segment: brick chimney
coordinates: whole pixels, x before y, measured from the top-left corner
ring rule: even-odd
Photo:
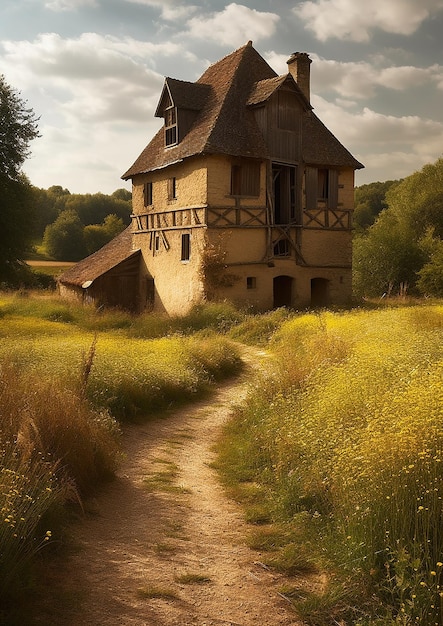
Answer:
[[[312,61],[306,52],[294,52],[287,61],[289,71],[308,101],[310,103],[310,65]]]

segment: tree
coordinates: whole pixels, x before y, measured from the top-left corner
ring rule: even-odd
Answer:
[[[426,293],[435,293],[439,288],[437,278],[432,282],[432,272],[436,272],[442,261],[440,241],[443,236],[443,159],[439,159],[435,163],[424,166],[422,170],[415,173],[389,188],[386,194],[387,208],[381,212],[375,222],[365,233],[357,235],[354,241],[354,283],[356,291],[359,295],[380,295],[384,292],[397,291],[403,283],[412,289],[417,288]]]
[[[387,207],[386,198],[386,194],[389,189],[399,184],[400,181],[394,181],[391,180],[383,182],[375,182],[360,186],[355,189],[355,207],[353,219],[355,226],[359,229],[364,229],[373,224],[379,214]]]
[[[66,210],[61,213],[54,223],[46,227],[43,242],[49,255],[57,260],[70,261],[77,261],[85,257],[87,253],[84,235],[84,225],[75,211],[71,210]]]
[[[0,280],[11,284],[16,283],[22,279],[24,265],[23,261],[31,244],[34,216],[30,182],[22,173],[21,168],[25,160],[29,155],[29,145],[32,140],[39,136],[36,117],[33,112],[20,97],[6,82],[4,76],[0,75]]]
[[[86,248],[88,254],[91,254],[99,249],[124,230],[125,226],[122,219],[112,214],[107,216],[102,224],[87,225],[84,229],[84,235]]]

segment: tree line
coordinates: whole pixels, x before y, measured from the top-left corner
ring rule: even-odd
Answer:
[[[34,278],[25,261],[32,252],[34,243],[42,241],[47,252],[54,260],[76,261],[97,250],[123,230],[130,223],[131,205],[131,193],[124,189],[118,189],[112,194],[71,194],[68,190],[56,185],[46,190],[34,187],[23,173],[22,166],[29,155],[31,142],[39,136],[38,118],[16,90],[7,83],[4,76],[0,74],[0,284],[4,286],[32,285]]]
[[[354,290],[357,296],[378,296],[403,293],[422,296],[443,296],[443,158],[439,158],[435,163],[426,165],[420,170],[401,180],[371,183],[357,188],[355,194],[356,201],[354,218],[355,232],[353,247]]]
[[[32,188],[33,206],[35,219],[33,223],[33,236],[35,241],[43,240],[43,247],[48,255],[55,260],[72,261],[77,261],[94,252],[111,240],[130,223],[131,205],[131,193],[124,189],[118,189],[110,195],[100,193],[92,194],[73,194],[59,186],[53,186],[48,189]]]

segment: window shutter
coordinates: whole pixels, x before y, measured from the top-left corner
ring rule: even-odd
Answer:
[[[317,168],[310,167],[306,167],[305,174],[306,205],[306,209],[312,209],[317,208],[317,197],[318,175]]]
[[[328,208],[333,210],[337,208],[338,204],[338,171],[333,169],[329,170],[329,178],[328,201]]]

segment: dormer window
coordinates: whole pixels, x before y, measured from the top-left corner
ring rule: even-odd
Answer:
[[[167,147],[172,146],[177,144],[177,112],[175,106],[172,106],[165,109],[164,117],[165,123],[165,146]]]

